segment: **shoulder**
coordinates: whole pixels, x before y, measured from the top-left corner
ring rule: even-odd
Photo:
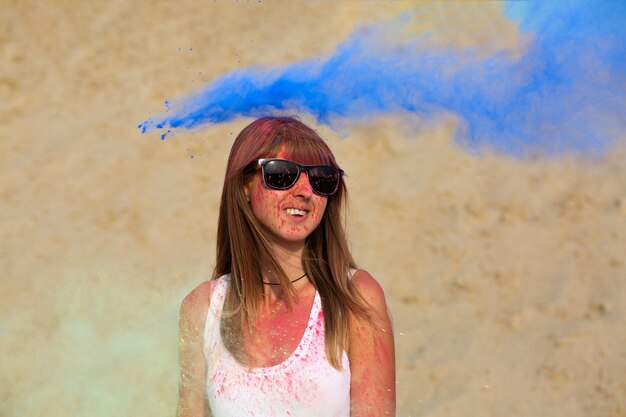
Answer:
[[[192,290],[183,300],[180,307],[180,318],[181,324],[193,325],[199,325],[205,321],[210,301],[212,287],[216,281],[205,281]]]
[[[366,416],[372,416],[395,415],[395,351],[392,322],[386,304],[383,290],[379,283],[368,272],[360,270],[353,275],[351,282],[353,288],[367,304],[369,320],[358,317],[354,320],[350,320],[350,338],[347,352],[350,363],[351,381],[350,395],[351,415]]]
[[[181,304],[181,309],[186,311],[193,310],[205,303],[209,304],[208,303],[211,293],[211,289],[213,285],[213,281],[208,280],[203,282],[196,287],[190,292],[186,295]]]
[[[382,309],[386,311],[385,295],[383,289],[377,280],[368,272],[364,270],[358,270],[352,275],[351,283],[353,287],[366,302],[375,310]]]
[[[377,280],[370,274],[366,271],[362,270],[358,270],[352,275],[351,284],[353,288],[364,302],[370,318],[370,322],[377,327],[388,330],[391,326],[391,319],[383,289]],[[359,319],[353,325],[360,326]]]

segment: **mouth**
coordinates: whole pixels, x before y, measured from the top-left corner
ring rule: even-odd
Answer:
[[[295,208],[285,208],[284,210],[287,214],[298,217],[302,217],[306,215],[308,212],[308,210],[301,209]]]

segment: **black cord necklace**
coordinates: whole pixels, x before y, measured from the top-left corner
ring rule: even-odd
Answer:
[[[304,273],[303,275],[289,282],[293,283],[292,284],[300,280],[306,276],[308,274]],[[280,285],[280,283],[274,283],[270,282],[262,281],[264,285]]]

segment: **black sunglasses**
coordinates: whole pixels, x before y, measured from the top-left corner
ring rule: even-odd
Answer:
[[[249,171],[261,165],[263,181],[265,185],[270,188],[280,190],[285,190],[291,188],[299,179],[301,172],[306,172],[313,191],[317,194],[325,196],[329,196],[335,193],[338,189],[341,177],[344,175],[344,171],[335,167],[326,165],[304,165],[288,160],[272,158],[264,158],[253,161],[245,167],[244,172]]]

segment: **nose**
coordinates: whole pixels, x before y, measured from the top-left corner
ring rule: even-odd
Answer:
[[[295,196],[299,196],[305,198],[310,198],[313,193],[312,188],[308,179],[308,175],[306,172],[302,172],[299,177],[297,181],[292,188],[292,192]]]

